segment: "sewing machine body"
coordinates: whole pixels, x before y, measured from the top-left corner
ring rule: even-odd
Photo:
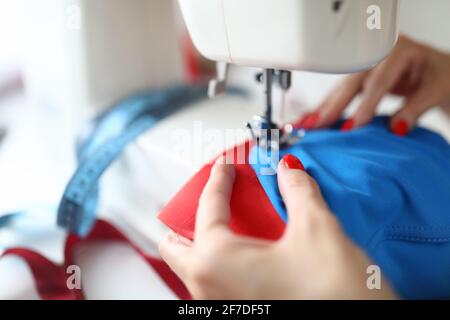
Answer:
[[[234,64],[262,68],[266,70],[256,78],[264,84],[265,102],[265,113],[255,121],[246,123],[253,136],[265,147],[278,149],[284,145],[298,141],[298,137],[291,136],[292,130],[280,128],[273,121],[272,87],[275,83],[285,92],[291,87],[290,70],[302,70],[327,73],[350,73],[370,69],[387,56],[394,46],[398,37],[397,15],[398,7],[398,0],[323,0],[319,1],[303,0],[179,0],[181,10],[194,43],[198,49],[205,57],[217,61],[217,79],[210,82],[209,96],[214,97],[223,92],[226,86],[227,64]],[[282,129],[278,139],[272,139],[272,129]],[[257,132],[268,132],[263,137]]]
[[[287,70],[304,70],[331,73],[346,73],[364,70],[373,66],[385,57],[396,43],[398,32],[397,22],[398,0],[322,0],[318,1],[300,0],[178,0],[189,31],[196,46],[203,55],[209,59],[247,66]]]

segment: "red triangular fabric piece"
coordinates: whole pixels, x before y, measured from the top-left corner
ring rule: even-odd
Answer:
[[[256,174],[248,162],[249,149],[251,146],[250,141],[245,143],[225,152],[227,156],[231,154],[236,161],[236,155],[245,153],[246,164],[236,164],[236,179],[234,185],[231,201],[231,210],[232,214],[230,224],[230,228],[235,232],[239,234],[272,240],[279,239],[283,233],[285,228],[285,224],[275,210],[260,183]],[[201,169],[176,195],[165,207],[159,215],[159,219],[175,232],[187,238],[194,239],[195,219],[198,205],[198,201],[205,185],[208,180],[214,160]]]

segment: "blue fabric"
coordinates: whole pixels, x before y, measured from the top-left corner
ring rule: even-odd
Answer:
[[[335,213],[349,237],[362,248],[383,269],[383,275],[387,277],[401,296],[408,299],[429,298],[450,298],[450,146],[442,137],[425,129],[417,128],[406,137],[397,137],[389,132],[387,118],[379,117],[366,127],[348,132],[340,132],[337,128],[315,131],[309,131],[301,142],[280,152],[280,157],[289,153],[301,159],[308,173],[316,179],[331,210]],[[286,222],[286,211],[278,190],[276,175],[260,175],[263,166],[257,162],[258,148],[252,148],[250,160],[259,180],[276,210]]]

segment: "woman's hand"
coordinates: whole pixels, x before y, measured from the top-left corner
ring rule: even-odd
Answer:
[[[389,93],[405,97],[404,104],[398,112],[391,117],[391,128],[393,132],[401,136],[406,135],[415,124],[418,118],[429,109],[435,106],[440,106],[450,110],[450,54],[439,51],[401,36],[396,46],[389,56],[381,63],[370,71],[350,75],[343,81],[337,85],[314,113],[307,115],[301,123],[308,129],[326,127],[332,125],[341,117],[343,112],[357,94],[362,93],[362,101],[357,110],[341,127],[344,131],[363,126],[372,120],[376,112],[377,107],[383,97]]]
[[[279,186],[289,214],[289,222],[282,238],[275,242],[235,235],[229,228],[230,210],[229,203],[234,181],[234,166],[218,163],[213,167],[209,181],[205,187],[199,203],[195,232],[195,243],[170,233],[160,245],[160,251],[163,258],[186,285],[195,299],[347,299],[394,298],[394,294],[386,282],[382,282],[381,290],[369,290],[366,284],[368,276],[366,270],[372,263],[365,254],[346,237],[334,215],[330,212],[315,181],[304,171],[301,162],[293,156],[287,156],[280,162],[278,172]]]

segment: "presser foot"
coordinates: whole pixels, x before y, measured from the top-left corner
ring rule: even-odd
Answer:
[[[300,142],[305,134],[305,130],[295,130],[291,124],[287,124],[280,128],[272,122],[268,122],[266,118],[261,116],[255,115],[250,121],[246,123],[246,126],[250,131],[252,138],[257,144],[258,147],[269,149],[278,150],[285,148]]]
[[[256,81],[264,84],[265,104],[265,116],[254,116],[252,120],[245,125],[249,128],[252,136],[259,147],[276,150],[287,147],[291,145],[299,142],[304,135],[304,131],[297,131],[289,124],[285,125],[281,128],[272,121],[273,106],[272,102],[273,96],[272,98],[273,85],[276,84],[283,92],[287,92],[291,86],[291,72],[282,70],[266,69],[263,72],[256,75]]]

